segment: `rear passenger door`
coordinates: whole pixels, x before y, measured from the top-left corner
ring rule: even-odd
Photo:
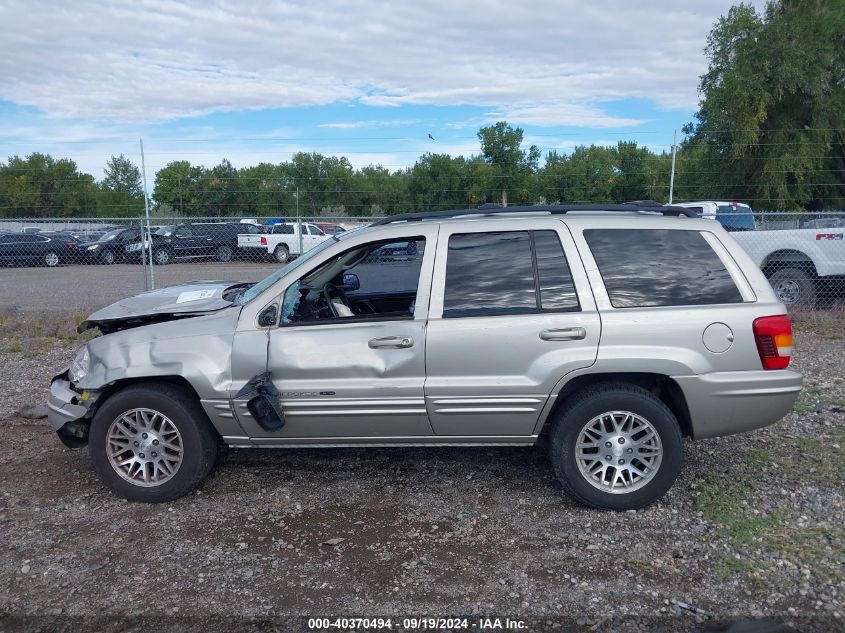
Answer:
[[[594,364],[602,327],[585,273],[567,228],[557,219],[532,220],[532,230],[521,229],[511,220],[486,220],[483,228],[468,223],[453,226],[443,223],[438,242],[427,337],[425,399],[434,433],[446,436],[500,436],[504,439],[534,435],[541,412],[558,382],[566,373]]]

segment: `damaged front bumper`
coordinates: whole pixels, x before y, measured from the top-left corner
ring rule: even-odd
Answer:
[[[67,446],[75,448],[84,445],[87,441],[87,433],[88,421],[84,420],[88,415],[93,400],[89,397],[84,401],[82,395],[72,389],[68,376],[68,369],[55,376],[51,382],[48,403],[48,422]]]

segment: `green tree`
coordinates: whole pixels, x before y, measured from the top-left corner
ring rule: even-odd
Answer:
[[[153,196],[159,213],[174,214],[181,216],[195,216],[201,214],[200,189],[204,181],[206,170],[199,166],[192,166],[189,161],[172,161],[156,172]]]
[[[407,177],[408,191],[410,198],[411,210],[440,210],[466,207],[471,205],[471,173],[467,160],[463,157],[455,157],[445,154],[434,154],[428,153],[420,157],[409,171]]]
[[[109,158],[104,171],[104,177],[100,184],[100,200],[99,204],[101,212],[113,216],[133,216],[138,215],[144,211],[144,201],[140,170],[136,165],[122,154]]]
[[[779,0],[769,2],[761,15],[751,5],[741,4],[732,7],[727,15],[718,20],[709,36],[706,51],[710,66],[701,79],[702,102],[694,124],[684,129],[689,135],[683,151],[694,145],[705,146],[713,184],[709,198],[722,197],[746,201],[758,208],[839,208],[845,201],[845,36],[845,3],[840,0]]]
[[[0,215],[7,217],[80,217],[97,215],[97,188],[93,176],[80,172],[72,159],[55,159],[48,154],[34,153],[26,157],[11,156],[6,164],[0,162]]]
[[[482,157],[487,164],[491,166],[491,170],[478,170],[483,178],[498,180],[498,189],[501,193],[501,202],[506,205],[509,200],[516,203],[530,203],[532,196],[532,176],[537,168],[541,151],[533,144],[526,151],[521,148],[524,136],[522,128],[513,128],[503,120],[491,126],[482,127],[477,135],[481,144]]]

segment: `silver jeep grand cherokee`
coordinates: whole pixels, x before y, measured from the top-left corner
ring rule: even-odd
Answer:
[[[69,447],[88,445],[93,466],[107,487],[127,499],[160,503],[189,493],[208,475],[222,446],[273,447],[532,445],[546,438],[553,467],[566,490],[579,501],[601,508],[628,509],[645,506],[662,496],[680,473],[683,436],[695,439],[743,432],[773,423],[789,411],[802,386],[802,375],[787,369],[792,346],[790,321],[762,273],[722,227],[680,207],[624,205],[487,208],[393,216],[366,228],[333,237],[258,283],[198,282],[144,293],[99,310],[80,326],[101,331],[51,383],[49,422]]]

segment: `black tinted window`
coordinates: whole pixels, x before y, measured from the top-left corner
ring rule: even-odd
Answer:
[[[558,235],[553,231],[537,231],[533,233],[537,265],[541,305],[542,309],[559,311],[579,309],[579,304],[569,268]]]
[[[753,214],[750,213],[750,209],[743,207],[733,207],[729,205],[719,205],[717,209],[716,217],[726,230],[731,231],[754,231],[756,227]]]
[[[701,234],[695,231],[680,230],[614,229],[592,229],[583,231],[597,264],[613,306],[617,308],[635,307],[700,305],[742,302],[741,295],[721,261]]]
[[[272,233],[277,234],[294,234],[294,229],[292,225],[284,224],[276,225],[271,229]]]
[[[455,234],[449,238],[443,316],[477,315],[516,312],[537,311],[537,298],[529,233],[525,231]]]

